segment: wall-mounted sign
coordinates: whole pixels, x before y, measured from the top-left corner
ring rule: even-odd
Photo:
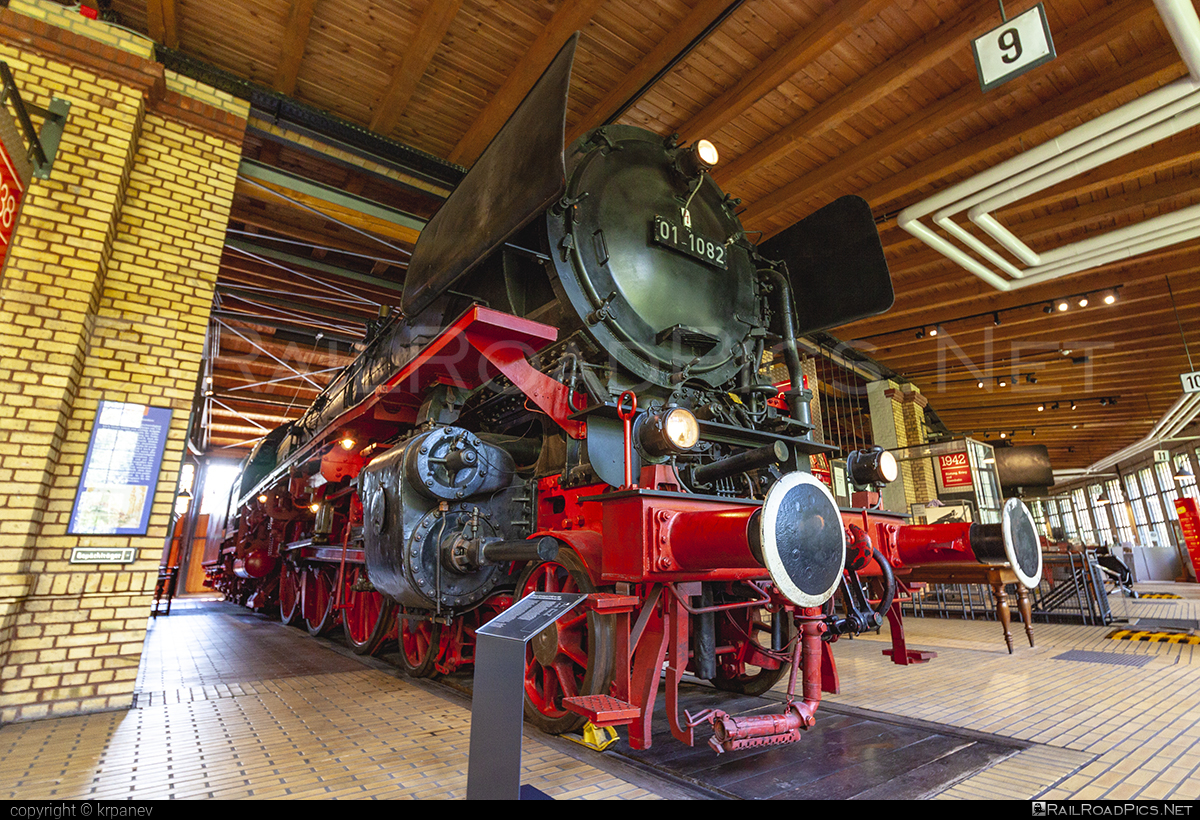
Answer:
[[[92,432],[83,471],[70,522],[69,534],[82,535],[112,534],[119,535],[142,535],[146,532],[172,413],[171,409],[124,403],[101,401]]]
[[[942,488],[949,490],[972,488],[972,480],[968,454],[963,452],[938,456],[939,479]]]
[[[107,563],[126,564],[136,562],[137,548],[107,548],[75,547],[72,551],[69,561],[70,564],[95,563]]]
[[[1200,392],[1200,371],[1195,371],[1190,373],[1181,374],[1180,377],[1184,393],[1191,393]]]
[[[1054,59],[1056,55],[1043,5],[1039,3],[1031,9],[1011,19],[984,35],[972,41],[981,89],[986,92],[1036,67]]]
[[[32,169],[24,156],[25,147],[19,130],[12,116],[6,108],[0,108],[0,267],[2,267],[15,229],[18,210]]]

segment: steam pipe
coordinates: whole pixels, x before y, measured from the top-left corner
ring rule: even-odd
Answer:
[[[790,455],[789,447],[778,441],[769,445],[730,456],[715,462],[701,466],[693,471],[693,479],[700,484],[708,484],[734,474],[761,468],[786,461]]]
[[[811,392],[803,389],[804,379],[797,345],[791,288],[787,277],[779,271],[772,268],[762,268],[759,272],[773,283],[775,290],[776,309],[783,323],[783,341],[785,362],[791,386],[785,395],[792,418],[800,423],[806,430],[802,438],[809,439],[813,428],[809,403]]]

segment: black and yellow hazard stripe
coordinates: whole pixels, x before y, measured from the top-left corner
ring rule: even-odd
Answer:
[[[1107,638],[1115,640],[1128,640],[1133,641],[1195,645],[1200,645],[1200,636],[1185,633],[1169,632],[1137,631],[1136,630],[1116,630],[1108,634]]]
[[[1182,599],[1182,596],[1176,594],[1166,593],[1138,593],[1138,599]]]

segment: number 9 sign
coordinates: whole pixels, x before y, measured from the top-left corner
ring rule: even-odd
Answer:
[[[981,88],[985,92],[1053,59],[1056,55],[1043,6],[1039,3],[1027,11],[1005,22],[972,42]]]

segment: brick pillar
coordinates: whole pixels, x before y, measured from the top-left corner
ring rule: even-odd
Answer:
[[[175,90],[182,85],[139,51],[146,43],[111,44],[112,27],[74,15],[55,3],[15,1],[0,13],[0,55],[12,68],[24,99],[45,108],[53,95],[71,102],[70,114],[50,180],[34,180],[27,191],[0,286],[0,486],[0,722],[130,706],[150,601],[166,534],[240,153],[246,106],[231,100],[223,107],[204,104]],[[102,399],[173,408],[172,421],[146,536],[71,536],[67,529],[98,404]],[[135,547],[138,560],[126,565],[69,564],[72,547]]]
[[[924,412],[928,401],[913,384],[901,385],[901,414],[905,429],[908,446],[917,446],[929,443]],[[923,503],[937,498],[937,493],[932,462],[929,458],[905,462],[906,478],[906,498],[909,503]]]
[[[882,380],[867,384],[868,398],[873,442],[889,451],[908,446],[908,435],[903,414],[903,397],[894,382]],[[882,489],[882,505],[884,509],[895,512],[909,512],[906,488],[910,480],[908,468],[902,462],[899,478]]]

